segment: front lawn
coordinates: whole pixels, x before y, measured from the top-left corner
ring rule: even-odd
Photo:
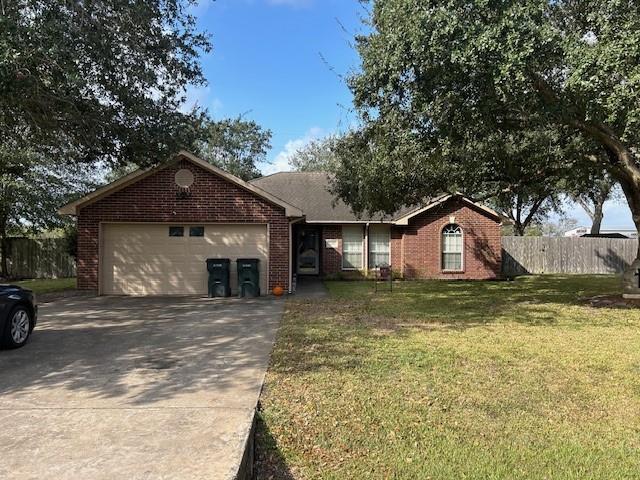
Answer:
[[[76,288],[76,278],[60,278],[56,279],[34,279],[14,282],[10,282],[32,290],[37,294],[50,293],[74,289]]]
[[[330,299],[314,301],[289,300],[261,400],[263,410],[258,428],[258,478],[280,478],[529,479],[637,478],[640,466],[640,309],[592,308],[581,297],[619,292],[619,279],[611,276],[525,276],[514,282],[397,282],[392,293],[373,294],[370,282],[329,282]]]

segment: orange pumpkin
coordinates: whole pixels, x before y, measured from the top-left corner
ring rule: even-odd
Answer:
[[[284,294],[284,290],[281,286],[277,286],[273,288],[273,294],[277,297],[279,297],[283,295]]]

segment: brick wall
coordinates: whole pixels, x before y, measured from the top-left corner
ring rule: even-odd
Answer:
[[[403,229],[399,227],[393,226],[391,228],[391,243],[390,247],[391,251],[391,265],[394,275],[402,275],[403,241]]]
[[[289,264],[289,225],[283,208],[272,204],[237,186],[187,161],[180,161],[81,209],[78,218],[78,251],[77,264],[78,288],[92,290],[98,289],[99,270],[99,222],[202,223],[269,223],[269,291],[278,284],[288,290]],[[178,198],[179,189],[174,180],[175,172],[182,168],[189,168],[195,177],[187,198]]]
[[[499,222],[479,209],[470,206],[459,199],[454,199],[411,219],[409,226],[403,229],[401,262],[400,267],[405,278],[490,279],[499,277],[501,268],[501,231]],[[464,271],[452,273],[441,271],[441,231],[450,221],[451,216],[455,217],[453,221],[462,228],[464,241],[463,264]]]
[[[501,231],[499,222],[479,209],[472,207],[458,199],[454,199],[438,207],[433,209],[412,219],[407,227],[391,226],[391,263],[394,273],[408,279],[429,278],[458,279],[490,279],[499,277],[501,260]],[[463,228],[464,248],[463,256],[464,272],[443,272],[441,266],[441,231],[450,221],[451,216],[455,217],[454,221]],[[324,225],[322,236],[322,274],[330,276],[342,272],[342,225]],[[338,249],[333,249],[326,247],[326,239],[337,240]]]

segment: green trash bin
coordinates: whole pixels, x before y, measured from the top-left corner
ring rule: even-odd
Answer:
[[[260,296],[259,259],[249,258],[247,259],[237,259],[238,292],[239,297],[256,297]]]
[[[206,260],[208,275],[208,297],[228,297],[231,295],[230,280],[230,259],[215,259],[211,258]]]

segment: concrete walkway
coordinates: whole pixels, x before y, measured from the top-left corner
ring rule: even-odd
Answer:
[[[298,276],[295,294],[295,299],[320,299],[328,296],[328,292],[321,279],[310,276]]]
[[[238,471],[284,303],[274,299],[238,300],[211,300],[204,298],[132,298],[102,297],[65,299],[41,306],[40,322],[29,344],[20,350],[0,352],[0,446],[2,453],[0,479],[81,480],[232,479]]]

